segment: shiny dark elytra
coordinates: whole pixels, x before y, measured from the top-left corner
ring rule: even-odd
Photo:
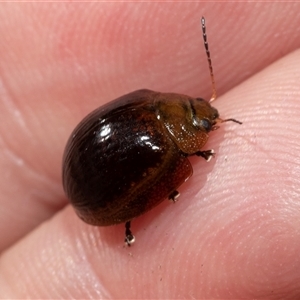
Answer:
[[[130,221],[151,209],[167,198],[175,202],[179,194],[177,190],[192,174],[192,167],[187,157],[193,155],[201,156],[208,161],[214,154],[213,150],[201,150],[207,141],[209,132],[218,128],[218,124],[227,121],[240,122],[234,119],[221,120],[218,111],[203,99],[172,93],[161,93],[143,89],[125,95],[93,111],[80,122],[71,135],[66,146],[63,159],[63,185],[66,193],[80,218],[90,224],[98,226],[107,226],[121,223],[125,223],[125,242],[130,246],[135,239],[130,229]],[[212,68],[206,38],[204,19],[202,17],[202,26],[206,52],[208,56],[214,92],[212,98],[216,99]]]

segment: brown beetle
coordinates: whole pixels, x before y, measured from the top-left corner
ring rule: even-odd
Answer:
[[[67,143],[63,159],[63,185],[66,193],[80,218],[90,224],[98,226],[107,226],[121,223],[125,223],[125,242],[130,246],[135,239],[130,230],[130,224],[131,220],[148,211],[167,198],[175,201],[179,195],[177,188],[192,175],[192,167],[187,157],[193,155],[201,156],[208,161],[214,154],[213,150],[201,150],[207,141],[209,132],[218,128],[219,123],[227,121],[240,122],[234,119],[221,120],[218,111],[203,99],[172,93],[160,93],[144,89],[127,94],[97,109],[84,118],[78,125],[73,132]],[[206,36],[204,18],[202,18],[202,25],[205,48],[208,58],[213,87],[213,93],[212,100],[216,98],[214,78]]]

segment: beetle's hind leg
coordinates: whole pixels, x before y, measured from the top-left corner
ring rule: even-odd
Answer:
[[[130,247],[135,241],[135,237],[132,233],[130,228],[131,226],[131,221],[129,221],[125,223],[125,243]]]
[[[181,194],[177,191],[175,190],[169,195],[168,199],[174,202],[175,203],[180,195]]]
[[[213,156],[214,158],[215,153],[213,149],[209,150],[201,151],[197,151],[195,154],[195,155],[203,157],[208,163],[210,161]]]

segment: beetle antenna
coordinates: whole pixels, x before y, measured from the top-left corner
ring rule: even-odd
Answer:
[[[204,44],[207,57],[208,61],[210,74],[212,86],[212,94],[211,98],[209,102],[210,102],[214,101],[217,97],[217,94],[215,85],[215,81],[213,71],[212,63],[209,50],[207,38],[206,32],[205,19],[203,16],[201,19],[201,21],[203,36]]]

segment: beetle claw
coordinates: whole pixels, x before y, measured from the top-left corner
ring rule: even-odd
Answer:
[[[179,192],[175,190],[176,191],[174,191],[169,195],[168,199],[174,202],[174,203],[178,201],[177,200],[180,195],[180,193]]]
[[[129,221],[125,223],[125,243],[129,248],[135,241],[135,237],[132,233],[130,229],[131,225],[131,221]]]
[[[125,239],[125,243],[129,248],[135,241],[135,236],[131,234],[132,235],[126,235]]]
[[[195,153],[197,156],[201,156],[202,157],[208,162],[212,159],[211,158],[215,156],[215,153],[213,149],[209,150],[201,151],[199,151]]]

